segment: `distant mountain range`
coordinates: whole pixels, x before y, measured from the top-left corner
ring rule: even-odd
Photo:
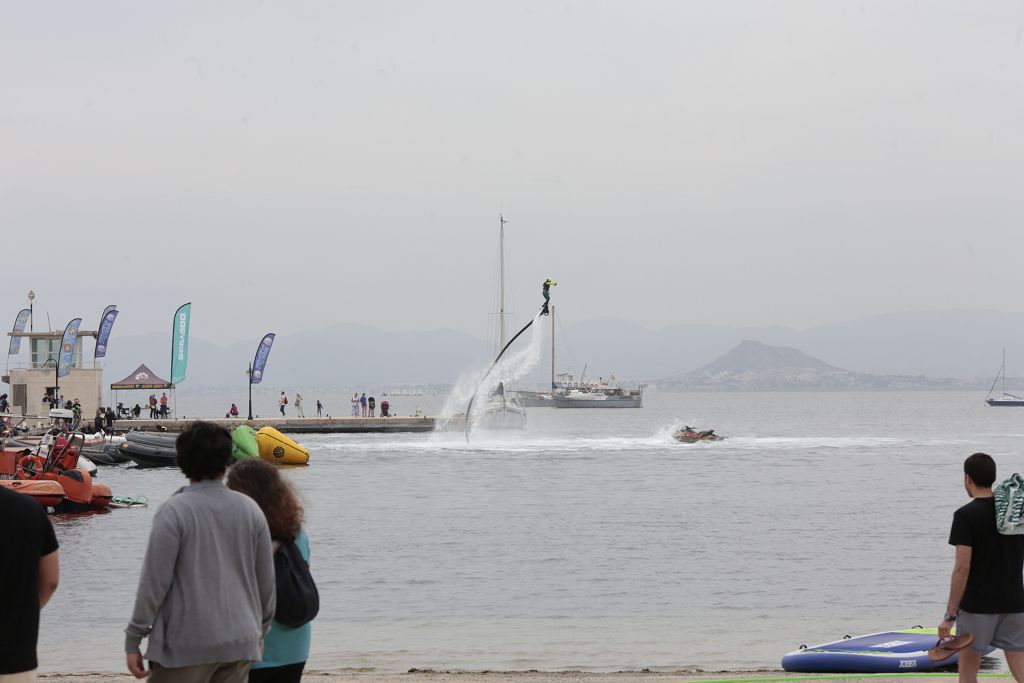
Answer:
[[[661,390],[678,391],[782,391],[807,390],[884,390],[978,388],[978,380],[964,380],[898,375],[881,375],[852,372],[829,364],[791,347],[771,346],[752,340],[744,340],[734,348],[705,366],[685,374],[659,381],[658,386]]]
[[[800,330],[786,327],[740,327],[675,323],[656,331],[616,318],[593,319],[559,328],[557,369],[580,373],[586,363],[588,377],[615,375],[621,379],[648,380],[675,378],[713,363],[721,354],[745,340],[756,340],[767,346],[788,347],[794,352],[829,360],[824,365],[855,374],[992,379],[999,367],[1002,346],[1006,347],[1010,373],[1016,367],[1024,370],[1024,314],[977,311],[935,311],[884,315]],[[355,324],[340,324],[319,331],[279,332],[268,367],[264,384],[276,387],[313,386],[387,386],[397,384],[452,384],[460,375],[488,364],[492,352],[487,341],[453,330],[393,332]],[[189,388],[245,385],[244,372],[259,340],[225,345],[212,344],[194,329],[190,347]],[[170,346],[169,334],[119,336],[115,327],[104,373],[105,383],[120,379],[143,361],[160,374],[168,373]],[[684,309],[668,314],[677,321],[686,318]],[[537,368],[535,381],[543,381],[544,367]]]

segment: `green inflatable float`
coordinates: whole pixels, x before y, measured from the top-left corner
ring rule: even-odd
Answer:
[[[247,425],[239,425],[232,430],[232,440],[233,444],[232,455],[235,460],[242,460],[254,458],[258,459],[260,455],[257,439],[257,432],[251,427]]]

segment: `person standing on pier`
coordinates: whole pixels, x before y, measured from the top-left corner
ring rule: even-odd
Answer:
[[[297,417],[301,418],[305,418],[302,404],[303,398],[300,392],[296,392],[295,399],[295,406]]]
[[[318,418],[322,416],[322,411],[323,407],[320,400],[318,399],[317,398],[316,404],[317,416]]]
[[[161,418],[166,419],[168,418],[169,414],[168,398],[166,392],[162,392],[160,400],[160,414]]]
[[[361,416],[365,418],[368,416],[368,401],[364,391],[361,395],[359,400],[361,411]]]
[[[359,417],[359,409],[360,405],[358,392],[355,392],[351,401],[351,417]]]
[[[375,417],[376,402],[374,397],[370,396],[367,401],[368,403],[368,417]]]
[[[282,416],[285,416],[285,408],[288,402],[287,396],[284,391],[282,391],[278,400],[280,412]]]

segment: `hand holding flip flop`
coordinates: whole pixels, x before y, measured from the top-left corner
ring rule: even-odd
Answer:
[[[973,643],[974,639],[973,635],[969,633],[960,633],[954,636],[952,635],[939,639],[937,643],[928,652],[929,658],[935,661],[940,661],[945,660],[951,657],[955,654],[968,647]]]

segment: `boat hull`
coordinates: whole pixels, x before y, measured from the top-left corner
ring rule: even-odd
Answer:
[[[56,507],[64,501],[65,495],[63,486],[55,480],[0,480],[0,485],[8,489],[31,497],[44,507]]]
[[[990,407],[1024,407],[1024,399],[987,399],[986,402]]]
[[[643,404],[642,397],[624,396],[620,397],[608,396],[602,399],[577,399],[557,396],[552,399],[555,408],[642,408]]]

